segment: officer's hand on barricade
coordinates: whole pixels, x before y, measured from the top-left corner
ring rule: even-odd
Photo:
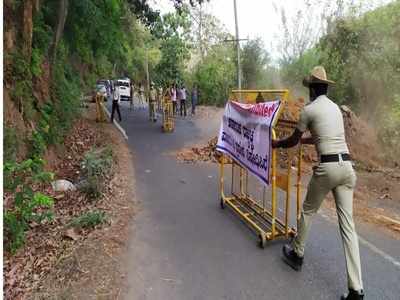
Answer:
[[[272,140],[271,143],[272,148],[279,148],[279,140]]]
[[[310,145],[314,144],[314,141],[312,137],[310,136],[305,137],[301,138],[300,143],[303,144]]]

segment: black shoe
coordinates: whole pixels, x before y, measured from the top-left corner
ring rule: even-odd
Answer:
[[[360,300],[364,299],[364,294],[363,290],[359,291],[354,291],[356,290],[349,289],[349,293],[346,295],[341,296],[341,300]]]
[[[303,262],[303,257],[298,256],[298,254],[294,251],[290,245],[284,245],[282,251],[283,249],[283,255],[284,255],[283,259],[285,263],[286,263],[290,266],[295,270],[297,271],[301,271],[302,266]]]

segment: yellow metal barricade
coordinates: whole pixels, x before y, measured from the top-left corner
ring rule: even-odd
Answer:
[[[104,96],[99,93],[96,93],[95,99],[96,105],[96,122],[107,122],[107,118],[105,113],[103,105],[102,105],[104,101]]]
[[[302,155],[301,145],[297,149],[287,150],[272,149],[270,165],[270,185],[266,186],[239,164],[224,154],[220,158],[220,201],[221,208],[228,206],[248,225],[258,234],[260,247],[264,248],[267,241],[273,240],[278,237],[290,238],[295,235],[300,214],[301,180],[301,159]],[[282,118],[288,100],[289,90],[233,90],[229,99],[245,103],[255,103],[280,100],[282,103],[272,124],[272,139],[283,138],[294,130],[296,123]],[[296,188],[295,211],[291,210],[292,187]],[[296,170],[296,183],[292,184],[292,177],[293,169]],[[225,191],[230,189],[229,194]],[[230,176],[230,180],[226,178]]]
[[[173,107],[172,102],[169,96],[164,96],[162,103],[162,117],[163,123],[162,128],[163,132],[171,132],[174,130],[174,126]]]

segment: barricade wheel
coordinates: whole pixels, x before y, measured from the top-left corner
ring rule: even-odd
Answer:
[[[260,248],[264,249],[266,245],[266,239],[264,235],[263,234],[259,234],[259,242],[258,244]]]
[[[220,199],[220,205],[221,209],[224,209],[225,207],[224,201],[222,197]]]

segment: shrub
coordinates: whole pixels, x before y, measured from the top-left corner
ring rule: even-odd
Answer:
[[[87,194],[89,198],[93,199],[97,199],[102,195],[103,187],[103,182],[107,174],[111,168],[113,160],[112,155],[112,149],[108,147],[100,149],[94,149],[86,153],[84,159],[82,163],[82,168],[83,174],[86,178],[86,184],[83,185],[82,190]]]
[[[4,136],[3,140],[4,144],[3,155],[4,161],[15,161],[16,159],[16,153],[18,152],[19,144],[17,137],[15,128],[4,125]]]
[[[37,184],[50,182],[53,178],[53,174],[49,172],[43,172],[44,161],[38,158],[26,160],[20,163],[12,162],[5,163],[3,170],[4,174],[4,189],[12,193],[14,201],[13,208],[6,210],[4,215],[5,235],[5,241],[8,248],[13,253],[24,244],[25,236],[25,232],[28,228],[29,222],[33,221],[40,222],[45,219],[52,219],[52,212],[47,208],[51,208],[53,204],[52,198],[39,192],[35,192],[33,188]],[[42,208],[39,212],[38,208]]]
[[[33,76],[40,76],[42,72],[41,68],[41,64],[43,59],[42,53],[41,55],[40,50],[34,48],[32,49],[32,53],[31,64],[30,69]]]
[[[71,127],[75,119],[79,117],[81,86],[79,74],[75,71],[73,69],[67,58],[68,49],[62,42],[58,49],[57,60],[54,67],[53,80],[53,86],[54,88],[52,98],[53,96],[52,103],[54,103],[51,109],[53,116],[56,116],[58,122],[53,124],[56,126],[58,135],[64,136]]]
[[[85,213],[80,216],[74,218],[68,225],[69,226],[81,228],[93,228],[96,226],[105,222],[107,218],[105,212],[96,210],[94,211]]]
[[[386,109],[386,117],[381,123],[379,129],[379,134],[382,143],[389,159],[398,163],[400,162],[399,158],[400,140],[400,95],[395,95],[394,98],[393,103],[390,107]]]
[[[29,140],[29,153],[30,157],[40,157],[44,154],[46,147],[46,143],[41,133],[41,132],[34,130],[30,139]]]

